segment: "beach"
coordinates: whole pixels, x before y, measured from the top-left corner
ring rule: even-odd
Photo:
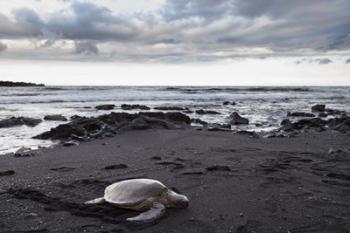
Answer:
[[[137,1],[103,0],[1,0],[0,8],[0,233],[280,233],[350,233],[350,0],[275,1],[213,0],[141,0]]]
[[[22,156],[7,155],[0,157],[0,207],[0,232],[193,232],[235,232],[239,233],[254,232],[328,232],[337,233],[350,231],[350,158],[349,135],[334,131],[317,132],[313,131],[302,133],[295,137],[272,138],[258,137],[230,132],[215,132],[190,128],[167,130],[161,129],[135,130],[122,132],[111,138],[98,139],[68,147],[62,145],[47,149],[41,149]],[[102,196],[105,187],[115,181],[140,177],[156,179],[178,192],[188,196],[190,203],[188,209],[168,209],[162,218],[149,224],[132,224],[127,222],[126,218],[137,215],[137,212],[119,209],[107,204],[88,206],[82,204],[88,200]]]
[[[248,88],[186,87],[167,88],[161,87],[31,87],[22,89],[9,89],[1,96],[0,141],[0,232],[145,232],[149,233],[176,232],[293,233],[312,232],[341,233],[350,231],[350,148],[349,143],[350,121],[348,99],[348,87],[338,88],[300,88],[252,87]],[[118,208],[110,204],[86,205],[86,201],[103,196],[105,187],[113,183],[134,178],[145,178],[158,180],[171,189],[190,198],[188,208],[178,209],[167,209],[165,215],[158,219],[146,223],[133,223],[126,220],[140,212]],[[90,95],[90,99],[82,100]]]

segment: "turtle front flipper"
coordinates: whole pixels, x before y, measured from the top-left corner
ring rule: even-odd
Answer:
[[[127,218],[127,221],[132,222],[138,223],[142,223],[151,222],[161,217],[165,212],[166,207],[163,204],[159,203],[154,203],[152,207],[147,211],[140,214],[136,216],[131,218]]]
[[[101,198],[97,198],[86,202],[83,204],[89,204],[87,205],[94,204],[101,204],[106,202],[104,197],[99,197]]]

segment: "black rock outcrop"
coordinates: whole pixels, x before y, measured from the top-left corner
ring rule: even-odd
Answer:
[[[172,129],[184,127],[190,125],[191,119],[187,116],[181,113],[177,112],[161,113],[163,112],[141,112],[136,114],[120,113],[111,112],[112,113],[96,117],[74,117],[70,123],[62,124],[48,131],[34,137],[34,138],[39,139],[64,140],[65,141],[69,140],[84,141],[96,138],[113,137],[118,131],[129,130],[142,130],[154,128],[159,129]]]
[[[40,119],[31,118],[27,117],[10,117],[12,118],[5,119],[0,121],[0,128],[5,128],[17,126],[25,125],[33,127],[37,125],[43,121]]]

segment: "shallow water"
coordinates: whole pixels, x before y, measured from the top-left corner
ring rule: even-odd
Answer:
[[[262,131],[276,128],[289,111],[310,111],[310,107],[314,104],[321,103],[326,104],[330,108],[350,111],[350,87],[121,87],[59,86],[50,86],[46,87],[0,87],[0,120],[15,116],[21,116],[41,118],[49,114],[61,114],[67,117],[75,115],[92,116],[108,113],[111,111],[96,111],[93,106],[110,103],[118,106],[112,111],[121,111],[120,104],[142,104],[152,107],[166,105],[187,107],[193,110],[202,109],[219,111],[221,115],[205,115],[189,114],[190,117],[197,118],[213,123],[228,123],[229,114],[235,111],[248,118],[251,124],[247,126],[237,126],[243,129]],[[40,146],[50,146],[54,142],[30,139],[34,136],[62,123],[44,121],[36,127],[24,126],[0,129],[0,154],[12,152],[24,147],[36,149]],[[236,106],[223,106],[222,101],[236,101]]]

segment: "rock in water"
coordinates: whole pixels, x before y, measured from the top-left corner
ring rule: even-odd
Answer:
[[[43,121],[40,119],[31,118],[25,117],[11,117],[11,118],[3,120],[0,121],[0,128],[4,128],[18,126],[25,125],[33,127],[37,125]]]
[[[190,109],[186,108],[185,108],[177,106],[159,106],[161,107],[157,107],[153,108],[156,110],[167,111],[185,111]]]
[[[344,111],[334,109],[330,109],[326,108],[325,110],[326,114],[331,115],[339,115],[346,114],[346,112]]]
[[[31,118],[27,117],[21,117],[19,118],[25,125],[33,127],[37,125],[43,121],[40,119]]]
[[[150,110],[150,107],[143,105],[137,105],[139,104],[135,105],[123,104],[121,106],[122,110],[138,110],[136,109],[143,110]]]
[[[292,123],[289,119],[285,119],[283,120],[282,121],[280,125],[281,125],[281,126],[293,124]]]
[[[232,105],[232,106],[236,105],[236,102],[232,101],[233,102],[228,101],[224,101],[223,104],[223,105],[227,106],[228,105]]]
[[[205,110],[201,109],[200,110],[196,110],[195,113],[201,115],[207,114],[210,115],[219,115],[220,113],[216,111],[209,110]]]
[[[65,117],[61,115],[48,115],[44,117],[44,120],[53,121],[65,121],[69,120]]]
[[[299,112],[288,112],[287,116],[294,117],[315,117],[315,115],[311,113]]]
[[[313,111],[311,112],[323,112],[327,109],[324,108],[327,107],[323,104],[319,104],[312,106],[311,110]]]
[[[161,113],[163,112],[141,112],[136,114],[120,113],[111,112],[113,113],[103,115],[96,117],[74,117],[70,123],[60,125],[48,131],[34,137],[36,139],[45,139],[69,141],[69,140],[84,141],[91,139],[110,137],[113,137],[116,133],[118,131],[134,129],[146,129],[150,128],[159,129],[159,128],[166,129],[172,129],[186,127],[191,123],[191,119],[187,115],[177,112]]]
[[[99,105],[95,107],[95,109],[100,110],[111,110],[115,108],[115,105],[113,104],[106,104],[104,105]]]
[[[243,124],[249,124],[249,120],[246,118],[242,117],[236,112],[235,112],[231,114],[230,117],[231,121],[230,119],[230,123],[234,125]]]
[[[284,131],[292,131],[294,128],[294,126],[292,122],[288,119],[284,119],[284,121],[283,119],[280,125],[283,126],[280,128]]]
[[[72,120],[82,119],[86,119],[88,118],[84,117],[78,115],[74,115],[69,118]]]

